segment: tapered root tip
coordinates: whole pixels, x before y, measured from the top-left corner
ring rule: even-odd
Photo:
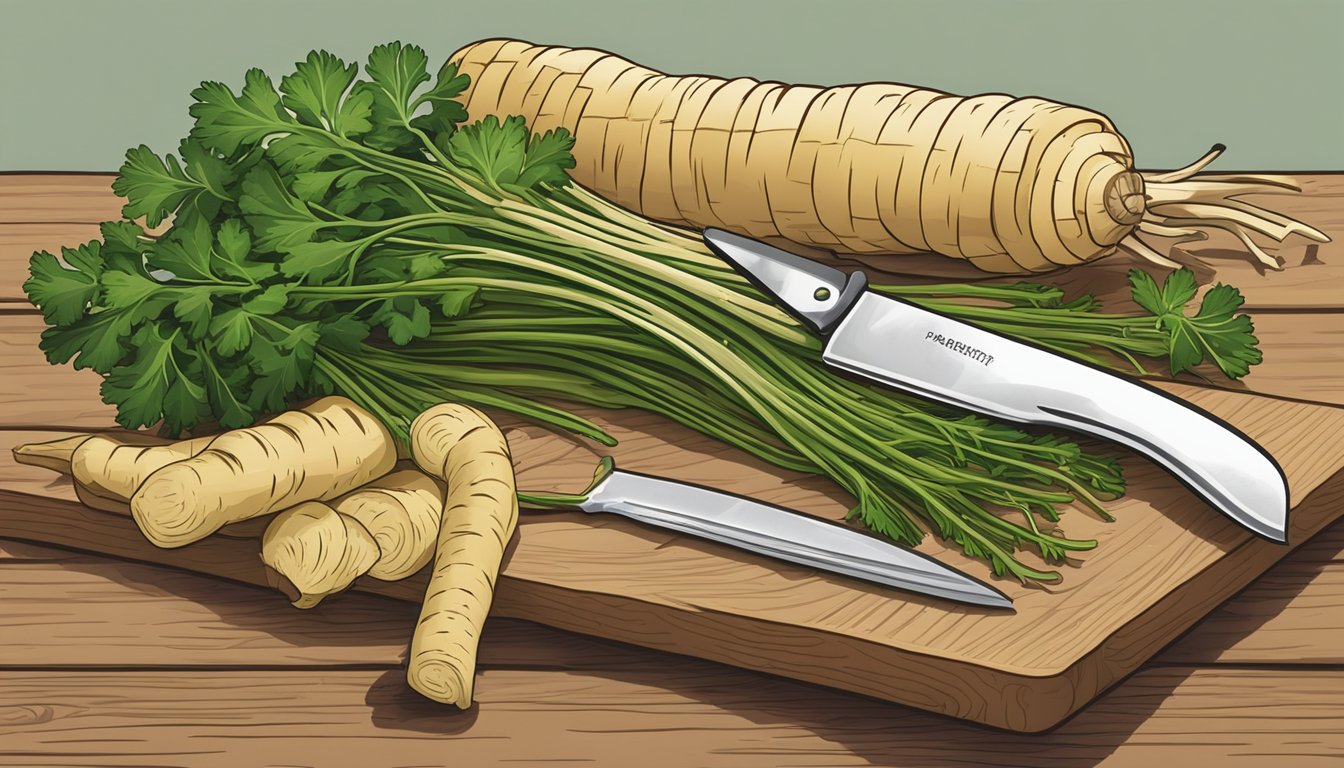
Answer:
[[[423,660],[410,666],[407,675],[408,682],[411,687],[428,698],[441,703],[452,704],[463,710],[469,709],[472,702],[471,680],[460,667],[444,660]]]
[[[91,437],[88,435],[78,435],[67,438],[43,443],[36,443],[20,445],[11,450],[16,463],[44,468],[64,474],[69,474],[71,470],[71,461],[76,448]]]

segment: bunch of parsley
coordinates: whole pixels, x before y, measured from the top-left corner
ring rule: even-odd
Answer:
[[[1124,489],[1117,464],[1052,435],[1037,435],[836,375],[819,363],[820,343],[685,232],[643,220],[569,182],[571,137],[562,130],[535,136],[518,116],[470,122],[456,98],[468,84],[449,62],[431,76],[423,50],[396,42],[373,49],[364,68],[316,51],[276,84],[259,70],[248,71],[241,93],[209,81],[193,92],[195,125],[175,156],[131,149],[113,187],[126,201],[123,220],[103,224],[101,240],[32,257],[26,291],[50,324],[40,343],[50,361],[103,374],[102,394],[128,428],[160,424],[174,435],[199,424],[240,427],[316,394],[343,393],[381,417],[399,437],[422,408],[447,399],[509,412],[610,445],[613,438],[556,403],[652,410],[781,467],[828,476],[856,497],[855,514],[874,529],[911,544],[924,534],[917,520],[1018,579],[1058,578],[1019,561],[1013,551],[1028,546],[1050,561],[1096,543],[1067,539],[1052,528],[1061,506],[1078,500],[1104,516],[1099,500]],[[1036,284],[884,287],[910,301],[1083,358],[1139,365],[1137,357],[1168,357],[1174,372],[1209,358],[1233,377],[1260,359],[1235,289],[1215,287],[1194,318],[1182,312],[1195,293],[1190,273],[1177,272],[1160,288],[1145,273],[1134,273],[1134,297],[1151,316],[1103,315],[1089,298],[1064,302],[1059,290]]]

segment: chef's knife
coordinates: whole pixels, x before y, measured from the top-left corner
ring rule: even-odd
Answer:
[[[922,554],[850,528],[740,496],[696,485],[605,467],[599,480],[573,504],[587,513],[614,513],[643,523],[722,543],[769,557],[917,593],[988,607],[1011,608],[1011,600],[998,590]]]
[[[826,364],[902,390],[1007,420],[1069,429],[1115,440],[1151,458],[1220,511],[1254,533],[1277,542],[1286,542],[1288,508],[1286,479],[1280,467],[1264,449],[1218,418],[1150,386],[865,289],[868,281],[862,271],[850,274],[755,240],[717,229],[706,229],[703,237],[710,248],[827,340],[821,357]]]

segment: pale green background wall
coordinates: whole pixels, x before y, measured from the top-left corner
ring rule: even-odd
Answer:
[[[1218,169],[1344,169],[1344,55],[1344,0],[1286,0],[1255,2],[1189,0],[894,0],[888,2],[680,0],[660,2],[489,0],[233,0],[0,0],[0,170],[114,170],[126,147],[145,142],[158,151],[172,150],[187,128],[188,91],[203,78],[238,84],[245,68],[256,65],[278,76],[312,47],[324,47],[346,58],[360,58],[375,44],[399,38],[425,46],[436,61],[475,38],[504,35],[540,42],[603,47],[656,68],[829,84],[870,80],[906,81],[958,93],[994,91],[1039,95],[1088,106],[1108,114],[1134,146],[1141,168],[1182,166],[1219,140],[1230,146]]]

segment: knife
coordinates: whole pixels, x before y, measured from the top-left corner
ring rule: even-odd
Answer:
[[[1266,451],[1236,429],[1203,411],[1153,387],[868,290],[863,272],[850,274],[755,240],[718,229],[704,230],[707,246],[826,340],[822,358],[828,365],[904,391],[1010,421],[1067,429],[1112,440],[1144,454],[1221,512],[1259,536],[1285,544],[1287,539],[1288,495],[1285,473]]]
[[[568,498],[568,502],[585,512],[617,514],[642,523],[725,544],[761,555],[908,591],[975,605],[1011,609],[1011,600],[997,589],[915,551],[844,526],[737,495],[687,483],[616,469],[606,459],[599,469],[597,482],[581,496]]]

